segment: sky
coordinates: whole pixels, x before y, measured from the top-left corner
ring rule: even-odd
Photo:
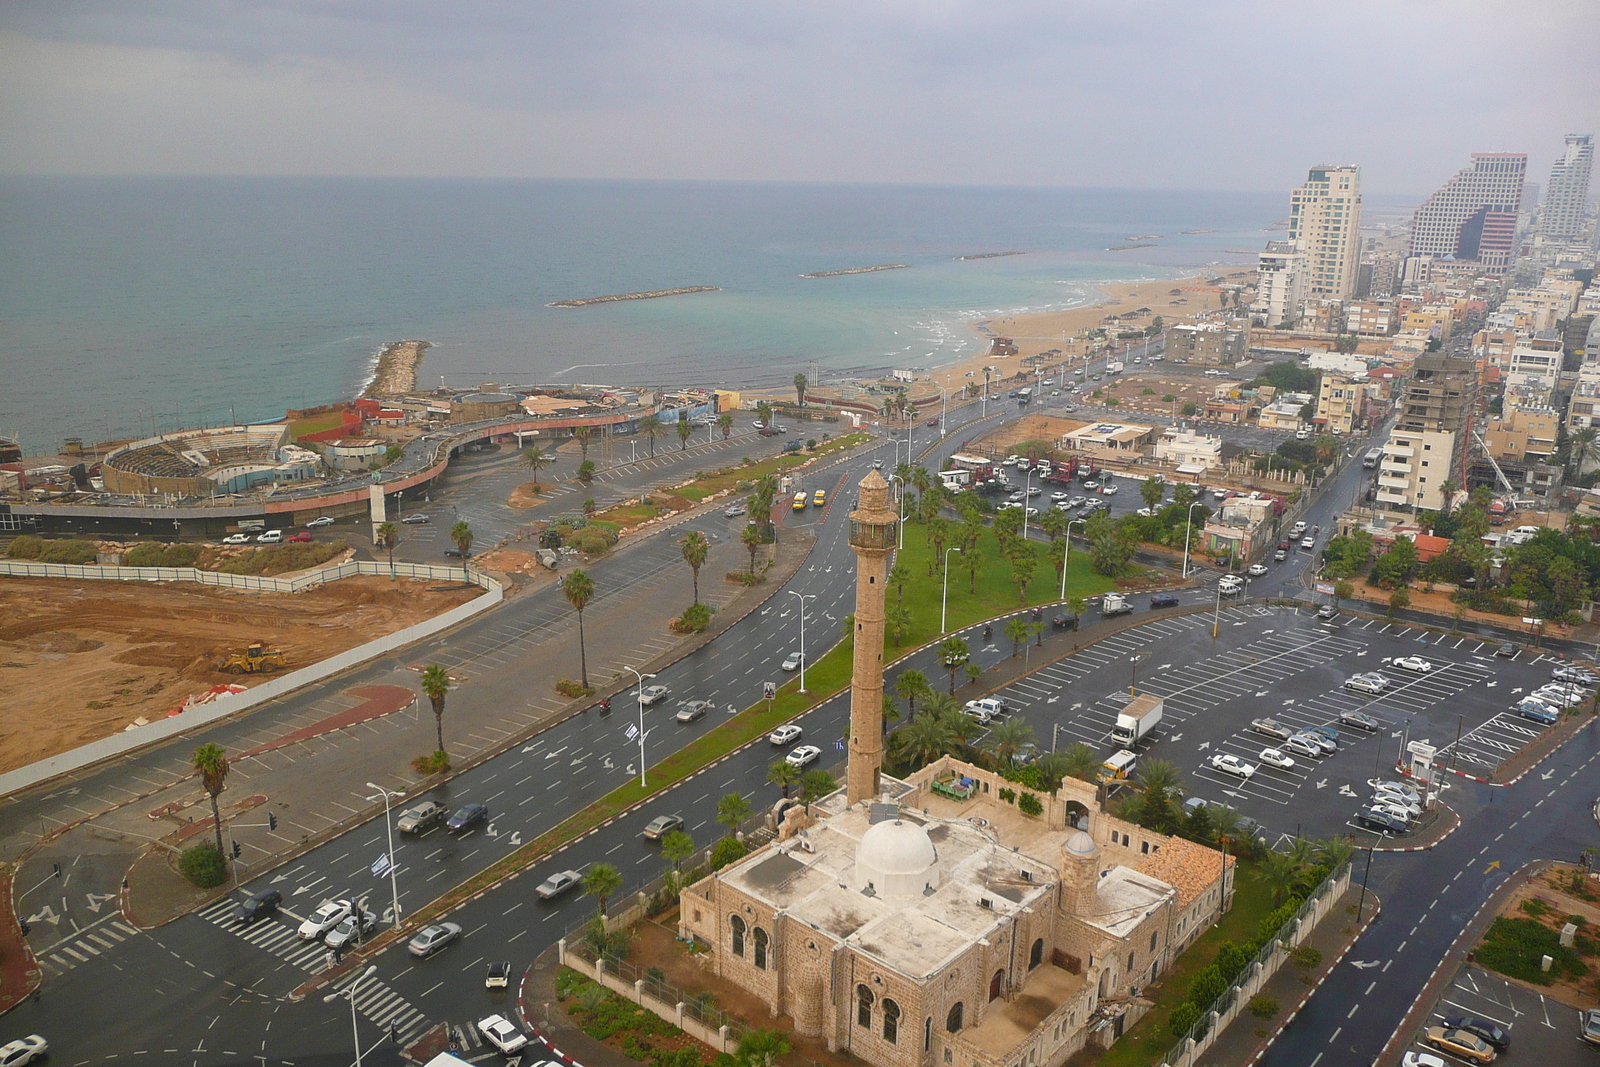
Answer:
[[[1565,132],[1600,132],[1600,3],[1595,0],[1273,0],[808,0],[710,0],[693,4],[661,0],[323,0],[9,0],[0,7],[0,175],[342,175],[773,180],[1282,191],[1319,163],[1358,163],[1368,193],[1427,194],[1479,151],[1527,151],[1530,180],[1543,183]]]

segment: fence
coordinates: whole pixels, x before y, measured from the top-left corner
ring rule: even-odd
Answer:
[[[430,619],[356,647],[305,668],[280,675],[240,693],[221,696],[208,704],[99,740],[0,775],[0,796],[176,735],[261,704],[446,629],[500,604],[504,595],[502,585],[483,573],[470,573],[465,577],[487,593]],[[68,565],[0,559],[0,575],[123,581],[191,581],[222,587],[274,592],[291,592],[353,575],[390,575],[389,565],[370,561],[351,561],[290,579],[224,574],[187,568],[147,568]],[[396,563],[393,570],[394,576],[435,580],[461,580],[462,572],[453,568]]]
[[[609,959],[597,952],[587,938],[572,939],[564,937],[557,943],[560,963],[592,978],[607,988],[631,1000],[720,1052],[733,1052],[746,1032],[741,1023],[714,1006],[708,994],[689,994],[671,985],[650,969],[642,970],[623,960]]]
[[[1347,862],[1340,870],[1329,875],[1316,892],[1257,954],[1234,981],[1201,1016],[1185,1036],[1169,1051],[1161,1062],[1166,1067],[1192,1067],[1217,1039],[1221,1031],[1247,1008],[1248,1002],[1288,959],[1291,951],[1306,939],[1348,889],[1353,867]]]

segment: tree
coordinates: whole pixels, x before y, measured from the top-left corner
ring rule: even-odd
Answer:
[[[686,451],[687,443],[692,435],[693,429],[686,412],[680,410],[675,430],[680,442],[680,452]]]
[[[1446,478],[1440,483],[1439,488],[1443,501],[1442,513],[1448,517],[1451,510],[1454,498],[1459,491],[1460,487],[1452,478]]]
[[[925,708],[892,735],[891,744],[896,752],[919,767],[932,762],[948,752],[955,746],[954,737],[945,718],[933,710]]]
[[[758,402],[755,409],[758,421],[764,426],[771,426],[773,411],[771,404],[763,400]]]
[[[1013,617],[1006,623],[1004,632],[1007,638],[1013,642],[1013,659],[1020,655],[1020,646],[1028,640],[1029,634],[1027,622],[1020,617]]]
[[[1182,405],[1180,412],[1183,417],[1193,417],[1198,413],[1199,409],[1197,404],[1193,402],[1187,402]]]
[[[1038,554],[1035,544],[1019,537],[1007,546],[1006,557],[1012,568],[1012,580],[1019,588],[1019,603],[1025,602],[1027,589],[1037,568]]]
[[[1091,783],[1095,781],[1103,760],[1085,742],[1075,742],[1057,754],[1060,758],[1060,766],[1064,776]]]
[[[955,673],[971,659],[970,649],[965,640],[958,637],[950,637],[939,646],[937,657],[941,665],[949,674],[949,692],[953,696],[955,685]]]
[[[750,559],[748,573],[753,576],[757,552],[764,542],[764,538],[759,527],[753,523],[745,525],[740,537],[741,542],[747,549]]]
[[[579,426],[573,430],[573,438],[580,447],[581,459],[586,462],[588,458],[588,452],[593,434],[593,428],[586,426]]]
[[[907,702],[908,717],[916,717],[916,701],[931,695],[934,691],[925,674],[913,668],[901,671],[895,682],[895,695]]]
[[[1409,591],[1404,587],[1393,590],[1388,601],[1390,618],[1397,611],[1407,608],[1410,604]]]
[[[778,1032],[762,1029],[753,1029],[746,1032],[740,1041],[733,1059],[739,1067],[774,1067],[778,1059],[791,1051],[791,1045],[788,1039]]]
[[[1139,777],[1144,790],[1140,823],[1148,828],[1169,832],[1176,829],[1177,818],[1176,801],[1181,792],[1182,778],[1178,767],[1169,760],[1152,758],[1140,760]]]
[[[553,454],[544,450],[538,445],[532,445],[523,449],[521,453],[521,465],[532,473],[534,486],[536,490],[540,488],[538,473],[541,469],[551,466],[555,461]]]
[[[981,679],[983,673],[983,669],[980,665],[970,662],[964,666],[963,670],[967,677],[969,684],[974,685]]]
[[[969,580],[969,594],[975,592],[975,580],[976,572],[985,562],[983,553],[974,546],[970,548],[963,547],[962,560],[968,570]]]
[[[605,916],[609,897],[618,891],[622,885],[622,878],[616,867],[608,863],[601,862],[591,865],[583,880],[583,895],[597,897],[599,914]]]
[[[1012,765],[1016,758],[1033,739],[1033,728],[1022,719],[1009,719],[991,728],[984,745],[1003,767]]]
[[[837,790],[837,781],[830,772],[820,769],[813,769],[803,772],[800,783],[802,802],[808,805]]]
[[[1341,579],[1334,583],[1334,593],[1335,605],[1342,601],[1350,599],[1354,596],[1355,591],[1353,585],[1349,581]]]
[[[467,563],[474,534],[469,524],[464,521],[456,521],[450,530],[449,537],[462,555],[464,575],[467,573]]]
[[[584,610],[592,600],[596,590],[595,584],[584,569],[576,569],[568,574],[562,584],[564,594],[569,603],[577,613],[579,626],[581,683],[585,689],[590,688],[587,678],[586,651],[583,617]]]
[[[1137,546],[1137,541],[1130,537],[1126,529],[1113,522],[1104,512],[1098,512],[1085,523],[1085,537],[1088,542],[1091,567],[1099,574],[1111,576],[1121,573]]]
[[[932,550],[929,555],[929,576],[933,576],[943,561],[946,545],[952,533],[951,524],[946,520],[936,516],[925,518],[926,538]]]
[[[888,583],[894,587],[897,595],[896,599],[898,604],[903,604],[904,585],[912,578],[910,569],[903,560],[897,557],[887,576]]]
[[[673,862],[675,872],[681,870],[681,862],[694,854],[696,847],[691,835],[681,830],[675,830],[662,837],[661,852],[663,858]]]
[[[584,459],[577,468],[576,474],[578,478],[586,484],[591,483],[597,472],[597,468],[593,461]]]
[[[398,543],[399,525],[388,520],[376,526],[376,546],[387,550],[392,581],[395,577],[393,555],[394,550]]]
[[[717,423],[718,427],[722,433],[725,441],[730,437],[734,422],[734,415],[730,412],[723,412],[718,416]]]
[[[791,788],[800,781],[801,771],[784,759],[777,759],[770,764],[767,779],[768,784],[779,786],[782,790],[782,797],[787,799]]]
[[[911,610],[903,604],[896,604],[888,607],[886,611],[886,625],[893,638],[896,647],[900,647],[905,635],[910,632],[913,622],[913,618]]]
[[[1178,482],[1174,488],[1173,499],[1174,505],[1187,509],[1196,500],[1196,489],[1188,482]]]
[[[797,406],[802,407],[805,405],[805,394],[807,386],[807,377],[802,373],[797,373],[793,379],[793,384],[796,390],[797,400]]]
[[[446,696],[452,685],[451,679],[446,669],[442,665],[432,664],[423,671],[420,681],[421,688],[430,701],[436,720],[437,742],[437,752],[446,750],[442,739],[442,718],[445,710]]]
[[[1359,345],[1359,338],[1352,334],[1340,334],[1335,341],[1336,352],[1343,354],[1352,354],[1356,352]]]
[[[1140,486],[1140,496],[1147,507],[1153,510],[1159,506],[1165,495],[1165,483],[1158,477],[1153,475],[1143,480]]]
[[[703,534],[697,531],[692,531],[680,542],[682,554],[685,561],[691,568],[693,579],[693,603],[698,605],[698,572],[706,561],[709,550],[709,543]]]
[[[645,434],[649,442],[650,456],[654,457],[654,440],[661,435],[665,428],[662,421],[658,415],[652,413],[643,417],[638,424],[638,431]]]
[[[224,787],[230,764],[225,751],[221,746],[209,742],[196,748],[191,757],[191,765],[201,777],[203,786],[209,797],[213,815],[217,854],[224,858],[223,865],[226,870],[226,852],[224,848],[218,798]]]
[[[1575,431],[1568,439],[1568,453],[1577,474],[1582,474],[1585,466],[1600,463],[1600,429],[1590,426]]]
[[[727,828],[730,834],[736,832],[751,813],[751,806],[740,793],[727,793],[718,801],[716,821]]]

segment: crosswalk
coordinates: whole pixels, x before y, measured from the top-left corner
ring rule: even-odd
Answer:
[[[38,961],[43,974],[48,977],[58,976],[82,963],[113,950],[122,943],[140,934],[139,930],[117,919],[112,920],[84,931],[74,940],[57,943],[39,954]]]
[[[324,970],[329,962],[330,950],[320,941],[307,941],[299,938],[297,932],[298,918],[284,910],[289,922],[273,917],[243,927],[232,920],[238,901],[227,895],[197,912],[200,917],[307,972],[314,973]],[[388,1029],[392,1022],[405,1046],[430,1025],[424,1014],[380,979],[363,980],[356,997],[356,1009],[376,1025]]]

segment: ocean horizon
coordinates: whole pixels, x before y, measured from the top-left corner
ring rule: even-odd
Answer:
[[[1260,248],[1287,209],[1283,194],[731,182],[265,178],[7,178],[0,184],[0,435],[17,437],[29,453],[52,452],[66,435],[96,440],[233,420],[256,421],[358,394],[384,342],[412,338],[431,341],[418,385],[469,388],[483,383],[771,386],[788,382],[798,370],[823,380],[852,370],[937,367],[983,348],[970,320],[1091,303],[1098,283],[1182,276],[1197,269],[1252,266],[1255,257],[1226,251]],[[555,301],[689,286],[716,286],[718,291],[573,308],[550,308]],[[802,274],[902,262],[909,268],[817,279]],[[1011,251],[1023,254],[964,261],[958,257]]]

